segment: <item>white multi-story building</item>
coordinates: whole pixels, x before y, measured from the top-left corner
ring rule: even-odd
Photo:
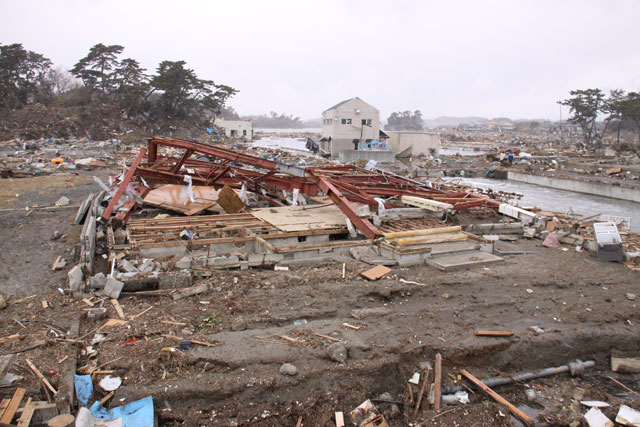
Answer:
[[[332,157],[336,157],[341,151],[354,148],[354,140],[358,141],[379,140],[380,126],[379,110],[357,97],[355,97],[339,103],[324,111],[322,115],[323,122],[322,133],[321,148],[325,151],[331,154]]]

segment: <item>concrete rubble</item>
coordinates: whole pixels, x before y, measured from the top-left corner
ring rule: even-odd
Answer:
[[[87,173],[87,194],[55,196],[45,208],[66,210],[68,225],[46,233],[44,240],[58,251],[59,260],[47,262],[50,274],[60,278],[50,292],[18,297],[0,295],[0,309],[9,314],[0,341],[0,381],[19,365],[2,357],[13,352],[22,361],[34,359],[33,376],[2,388],[8,402],[23,400],[22,392],[39,404],[51,399],[56,409],[35,409],[41,418],[76,412],[73,375],[116,376],[123,384],[112,392],[96,390],[93,399],[111,408],[152,395],[159,424],[184,423],[189,425],[252,424],[262,419],[280,425],[334,425],[340,418],[361,426],[415,425],[432,420],[448,425],[459,424],[462,411],[488,425],[531,417],[551,425],[578,425],[583,420],[625,419],[636,415],[629,394],[637,375],[636,369],[609,370],[607,361],[633,360],[640,338],[633,330],[637,317],[635,275],[640,267],[640,237],[614,218],[624,260],[621,264],[597,261],[602,249],[593,226],[607,218],[512,205],[514,195],[473,188],[441,178],[481,167],[461,159],[420,155],[408,166],[380,165],[366,168],[360,160],[339,165],[317,156],[156,136],[132,148],[116,142],[90,143],[72,159],[65,142],[54,153],[43,140],[7,158],[6,174],[27,179],[73,171]],[[587,360],[591,373],[556,371],[556,381],[527,379],[525,383],[491,385],[490,401],[480,392],[457,396],[458,388],[482,388],[458,375],[475,373],[482,378],[551,366],[585,366],[578,359]],[[580,174],[565,151],[549,156],[521,156],[517,168],[541,175]],[[584,168],[596,177],[623,180],[631,187],[639,175],[633,167],[604,164]],[[482,167],[499,176],[507,166],[488,158]],[[580,408],[579,400],[608,402],[611,407]],[[308,391],[325,382],[332,397]],[[579,375],[598,375],[608,387],[585,380]],[[28,208],[36,217],[44,205]]]

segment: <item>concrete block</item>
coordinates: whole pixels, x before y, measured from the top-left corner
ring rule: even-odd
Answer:
[[[250,265],[261,265],[264,263],[265,257],[266,254],[249,254],[247,260]]]
[[[269,254],[265,254],[264,258],[264,262],[267,263],[276,263],[284,259],[284,255],[282,254],[271,253]]]
[[[318,250],[310,250],[308,251],[298,251],[293,253],[293,259],[302,259],[313,258],[319,256],[320,254]]]
[[[104,307],[93,307],[86,310],[87,317],[91,319],[98,319],[106,317],[107,313],[107,309]]]
[[[192,261],[190,257],[184,257],[180,259],[180,260],[176,262],[175,267],[177,269],[190,269],[191,267]]]
[[[69,205],[70,201],[67,197],[63,196],[59,198],[55,203],[56,206],[65,206]]]
[[[105,286],[103,290],[103,293],[111,298],[115,299],[119,298],[120,293],[124,285],[124,283],[120,281],[110,277],[106,281]]]
[[[476,266],[485,265],[504,261],[504,259],[500,257],[487,253],[478,251],[479,252],[457,255],[453,255],[437,258],[430,259],[427,263],[443,271],[449,271]]]
[[[239,260],[239,256],[234,255],[226,257],[224,256],[209,258],[208,257],[207,264],[208,267],[224,267],[232,265],[238,264]]]
[[[100,272],[90,278],[90,287],[94,289],[100,289],[104,288],[107,279],[105,275],[103,275],[105,274]]]
[[[136,267],[129,261],[125,259],[123,259],[119,261],[119,265],[122,270],[129,273],[136,273],[140,271],[137,267]]]
[[[180,271],[163,274],[161,275],[158,282],[159,289],[172,289],[178,287],[190,287],[192,284],[192,276],[190,272]]]
[[[146,259],[138,268],[139,271],[144,273],[153,271],[155,268],[155,264],[154,260],[150,259]]]
[[[147,248],[140,248],[140,252],[142,256],[149,258],[158,259],[170,257],[175,256],[183,256],[186,254],[187,250],[186,246],[182,245],[178,246],[159,247]]]
[[[207,258],[208,257],[205,256],[201,257],[191,258],[191,264],[190,268],[205,268],[207,265]]]
[[[82,269],[79,265],[75,265],[68,273],[68,281],[69,287],[72,291],[77,292],[75,291],[80,291],[84,284],[83,279],[84,281],[84,275]]]

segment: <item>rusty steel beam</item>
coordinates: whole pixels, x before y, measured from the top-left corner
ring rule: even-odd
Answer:
[[[153,137],[148,140],[152,144],[185,149],[191,149],[196,152],[213,156],[218,158],[230,160],[239,163],[270,170],[277,170],[294,176],[303,177],[305,174],[304,169],[279,163],[274,161],[269,160],[227,149],[198,142],[164,137]]]
[[[382,236],[384,234],[374,226],[368,219],[359,217],[356,212],[355,208],[349,200],[341,193],[337,187],[324,177],[318,177],[317,181],[320,188],[341,210],[351,221],[362,234],[369,239],[375,239]]]
[[[176,173],[181,169],[185,162],[194,152],[192,149],[187,149],[184,154],[176,164],[172,167],[170,171],[173,173]]]
[[[102,217],[105,221],[109,220],[112,212],[120,198],[125,191],[128,185],[147,151],[143,146],[140,151],[132,163],[124,178],[109,204],[105,210]]]

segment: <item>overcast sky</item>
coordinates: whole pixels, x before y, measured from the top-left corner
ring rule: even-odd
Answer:
[[[70,69],[96,43],[125,45],[124,56],[136,59],[151,73],[162,60],[185,60],[199,77],[230,85],[240,91],[229,103],[241,114],[261,114],[274,110],[307,118],[319,117],[322,111],[340,101],[357,95],[379,109],[383,120],[393,111],[420,109],[426,119],[441,116],[469,116],[559,119],[557,100],[566,98],[570,89],[585,88],[640,90],[639,1],[540,1],[425,1],[327,0],[189,1],[91,0],[21,1],[0,0],[0,44],[22,43],[25,48],[41,53],[63,68]]]

